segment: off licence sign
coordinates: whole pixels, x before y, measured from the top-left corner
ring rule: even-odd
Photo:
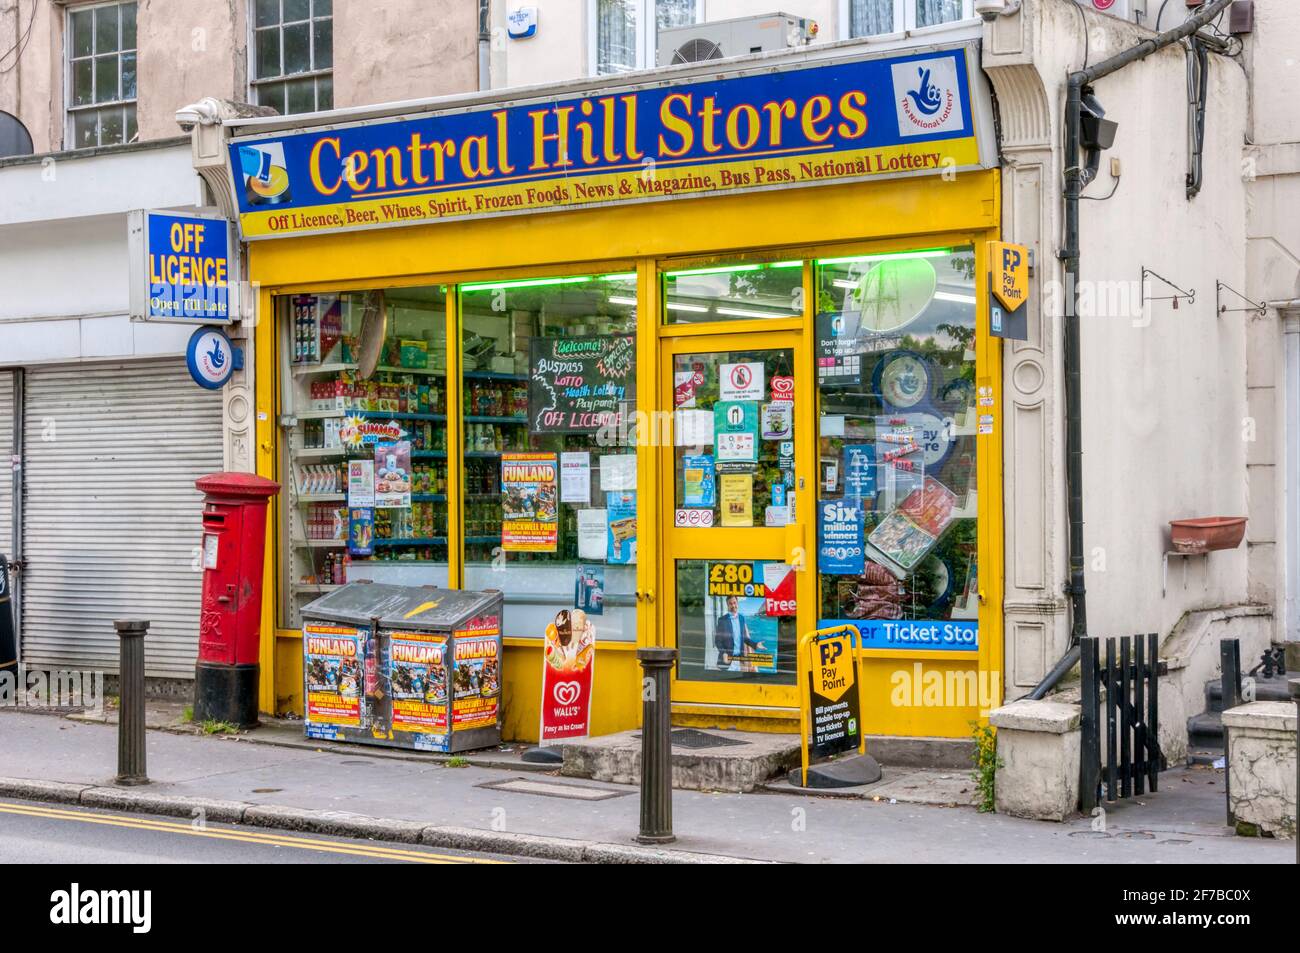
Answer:
[[[236,258],[229,221],[217,216],[146,211],[131,212],[128,223],[129,263],[131,271],[130,308],[133,320],[192,324],[230,324],[237,316],[237,277],[233,274]]]

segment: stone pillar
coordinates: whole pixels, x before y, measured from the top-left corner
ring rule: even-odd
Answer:
[[[1068,575],[1066,521],[1061,318],[1050,305],[1049,288],[1062,280],[1062,266],[1057,257],[1060,167],[1056,91],[1046,88],[1039,64],[1042,35],[1035,26],[1040,13],[1028,1],[1019,14],[999,18],[985,25],[981,61],[1000,103],[1002,171],[1002,240],[1028,245],[1033,256],[1028,303],[1028,340],[1003,343],[1002,406],[993,408],[1003,422],[1005,586],[1004,607],[1004,698],[1013,699],[1028,693],[1055,664],[1069,645],[1069,619],[1063,585]]]
[[[1228,744],[1226,759],[1229,793],[1229,813],[1235,820],[1237,832],[1248,835],[1267,835],[1290,838],[1296,836],[1297,791],[1296,754],[1297,706],[1290,702],[1258,701],[1235,707],[1224,712],[1222,717]]]
[[[1056,702],[1021,700],[990,712],[989,723],[997,729],[997,755],[1001,763],[995,778],[995,805],[997,812],[1042,820],[1062,821],[1078,810],[1081,746],[1080,724],[1081,714],[1078,706]]]

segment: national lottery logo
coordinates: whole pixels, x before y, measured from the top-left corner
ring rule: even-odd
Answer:
[[[912,60],[891,65],[895,103],[900,135],[904,137],[931,134],[963,129],[966,123],[959,95],[958,59],[947,56],[920,60]]]
[[[193,380],[202,387],[212,390],[219,389],[228,381],[234,370],[234,356],[232,343],[224,333],[217,328],[201,327],[196,329],[187,346],[187,365]]]

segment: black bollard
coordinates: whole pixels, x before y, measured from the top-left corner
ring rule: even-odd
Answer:
[[[118,620],[114,624],[120,641],[119,680],[118,771],[115,783],[125,786],[147,784],[146,761],[145,695],[145,669],[144,639],[150,622],[141,620]]]
[[[635,840],[645,844],[660,844],[673,842],[676,838],[672,831],[671,701],[670,676],[677,657],[676,649],[661,647],[646,647],[637,649],[638,660],[643,669],[642,693],[643,697],[640,809],[640,832]]]

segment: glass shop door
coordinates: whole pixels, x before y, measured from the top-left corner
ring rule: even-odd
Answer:
[[[816,622],[813,572],[805,570],[812,545],[807,536],[815,490],[806,475],[813,453],[812,434],[800,431],[796,407],[813,398],[803,339],[798,330],[692,335],[662,339],[661,407],[672,411],[671,439],[662,448],[664,543],[662,570],[664,643],[680,650],[673,697],[675,703],[784,709],[783,716],[797,715],[795,653],[798,636]]]

